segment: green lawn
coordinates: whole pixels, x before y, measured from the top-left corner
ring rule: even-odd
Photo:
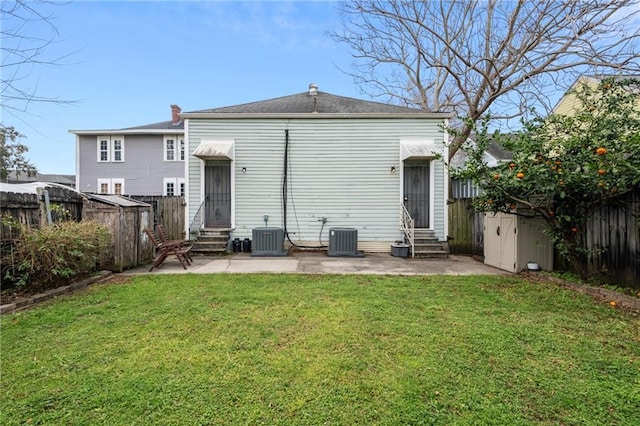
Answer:
[[[463,277],[441,276],[405,277],[310,275],[152,275],[132,277],[128,282],[102,284],[25,312],[1,317],[1,425],[33,424],[106,425],[351,425],[488,424],[637,425],[640,420],[640,341],[638,317],[551,284],[534,283],[512,276]]]

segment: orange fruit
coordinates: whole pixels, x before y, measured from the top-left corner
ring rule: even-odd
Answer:
[[[499,180],[500,176],[499,174],[494,174],[493,178],[496,180]]]
[[[607,149],[603,147],[599,147],[598,149],[597,147],[596,153],[599,155],[603,155],[607,153]]]
[[[523,172],[518,172],[516,176],[519,179],[525,178],[523,177],[525,176]]]
[[[607,172],[603,169],[598,169],[597,173],[602,176],[603,175]]]
[[[510,163],[509,166],[510,169],[514,169],[516,166],[516,164],[514,163]]]
[[[615,301],[610,301],[609,304],[611,307],[615,307],[614,308],[618,306],[617,302]]]
[[[575,233],[577,232],[577,228],[575,227],[574,227],[570,230]]]

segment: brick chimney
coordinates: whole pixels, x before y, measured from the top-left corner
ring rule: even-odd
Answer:
[[[171,122],[172,125],[176,125],[180,124],[182,120],[180,116],[181,110],[181,108],[177,105],[174,104],[170,106],[171,108],[172,115]]]

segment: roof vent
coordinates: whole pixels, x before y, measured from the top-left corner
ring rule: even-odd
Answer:
[[[309,84],[309,95],[314,96],[316,96],[318,93],[318,85],[314,83],[310,83],[312,84]]]

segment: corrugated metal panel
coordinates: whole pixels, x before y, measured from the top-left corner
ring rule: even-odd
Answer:
[[[452,191],[452,195],[454,199],[461,199],[472,198],[480,195],[480,190],[473,184],[471,180],[467,179],[451,179]]]
[[[439,120],[342,120],[338,119],[324,120],[252,120],[222,121],[199,119],[189,119],[189,147],[191,153],[203,139],[231,139],[235,141],[235,158],[233,164],[235,188],[235,235],[241,238],[250,237],[252,228],[265,225],[263,216],[269,214],[268,226],[284,226],[281,203],[285,144],[285,128],[289,131],[288,198],[287,228],[293,241],[317,241],[322,225],[320,218],[327,217],[324,233],[326,237],[328,227],[353,227],[358,229],[360,241],[382,243],[388,252],[388,243],[399,239],[401,235],[398,225],[401,181],[399,139],[418,135],[443,143]],[[434,160],[434,206],[436,214],[433,225],[439,238],[444,238],[445,208],[444,165]],[[191,181],[189,195],[189,218],[193,217],[200,203],[201,171],[202,161],[190,156],[189,173]]]

